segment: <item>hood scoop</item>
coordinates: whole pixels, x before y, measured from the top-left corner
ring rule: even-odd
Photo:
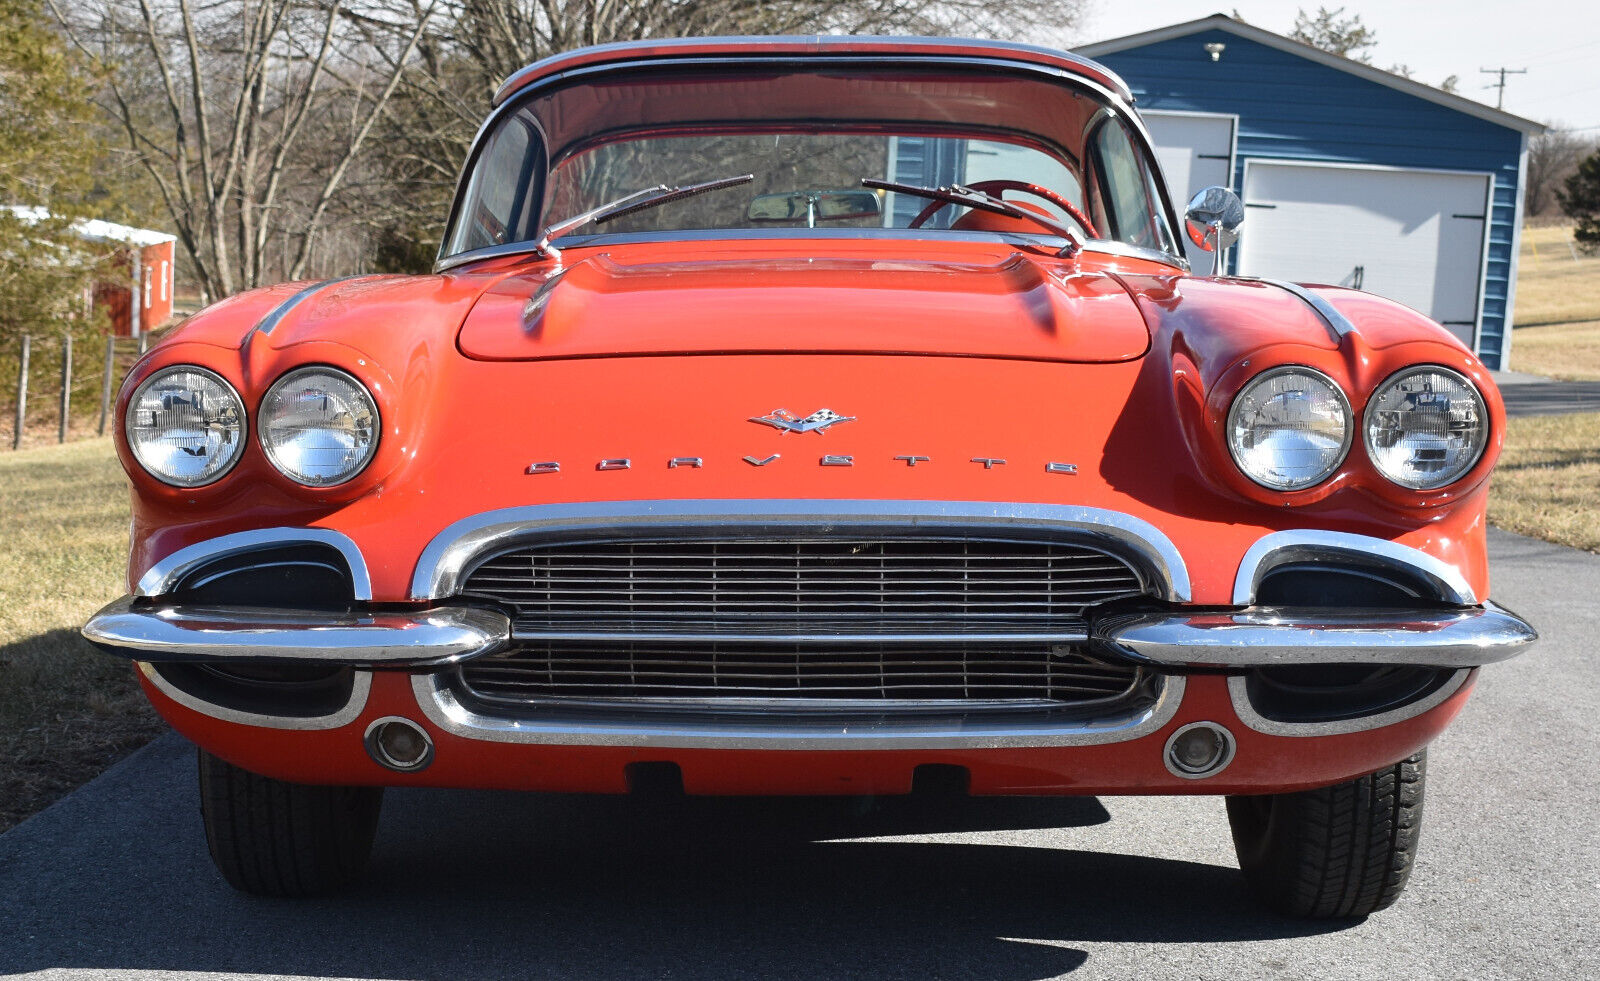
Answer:
[[[649,354],[819,353],[943,355],[1077,362],[1117,362],[1139,359],[1149,346],[1148,330],[1132,299],[1117,281],[1103,274],[1065,271],[1018,253],[992,264],[858,258],[762,258],[623,264],[604,254],[589,256],[560,271],[507,277],[485,292],[463,324],[458,345],[466,356],[481,360],[531,360]]]

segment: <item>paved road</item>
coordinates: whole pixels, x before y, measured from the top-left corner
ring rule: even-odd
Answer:
[[[1501,390],[1509,416],[1564,414],[1586,412],[1600,412],[1600,382],[1556,382],[1547,380],[1541,383],[1522,383],[1502,384]]]
[[[1600,557],[1498,533],[1492,539],[1497,599],[1535,620],[1546,638],[1532,654],[1485,672],[1477,696],[1433,750],[1425,842],[1411,889],[1397,907],[1351,926],[1274,919],[1251,906],[1237,880],[1220,802],[1203,798],[970,801],[954,814],[901,800],[864,811],[849,803],[691,802],[680,810],[658,810],[619,800],[417,791],[390,794],[370,881],[342,899],[300,903],[241,898],[219,882],[204,853],[194,794],[191,751],[174,736],[158,741],[44,813],[0,837],[0,974],[135,979],[223,975],[444,979],[558,978],[1035,979],[1065,975],[1114,978],[1600,978],[1600,835],[1600,662],[1590,652],[1600,629]]]

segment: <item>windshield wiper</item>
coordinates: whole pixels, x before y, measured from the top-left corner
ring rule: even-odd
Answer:
[[[914,195],[955,204],[1002,215],[1029,220],[1065,238],[1070,243],[1057,254],[1063,256],[1073,256],[1085,245],[1077,231],[1049,216],[1024,208],[995,196],[958,184],[939,187],[930,187],[905,184],[872,178],[863,178],[860,182],[864,187]]]
[[[689,185],[677,186],[658,185],[638,191],[568,218],[553,223],[545,227],[535,246],[536,252],[546,255],[557,254],[551,244],[554,240],[592,222],[601,223],[628,215],[646,209],[712,191],[752,182],[754,178],[752,173]]]

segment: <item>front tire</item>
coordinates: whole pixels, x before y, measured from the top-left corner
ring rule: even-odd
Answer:
[[[364,870],[374,840],[383,788],[303,785],[273,779],[241,769],[201,750],[198,755],[201,810],[209,851],[216,866],[231,887],[246,893],[278,897],[305,897],[333,892],[353,882]]]
[[[1425,750],[1396,764],[1342,784],[1287,794],[1228,797],[1226,806],[1241,870],[1254,895],[1275,911],[1298,917],[1333,918],[1363,917],[1394,904],[1406,886],[1418,849],[1426,768]]]

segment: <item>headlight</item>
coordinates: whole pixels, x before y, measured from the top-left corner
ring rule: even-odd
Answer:
[[[277,381],[264,397],[258,415],[259,438],[266,455],[275,467],[291,479],[308,486],[319,487],[341,483],[354,477],[370,462],[378,443],[379,419],[376,404],[363,385],[349,374],[333,368],[318,366],[294,370]]]
[[[145,470],[164,483],[182,487],[195,487],[211,483],[225,474],[240,457],[244,443],[245,415],[242,401],[230,384],[218,375],[198,366],[180,365],[160,370],[138,386],[129,404],[125,422],[126,437],[134,457]]]
[[[1286,366],[1265,371],[1250,382],[1234,399],[1227,421],[1228,445],[1237,467],[1253,481],[1276,490],[1299,490],[1322,482],[1337,468],[1348,450],[1352,434],[1351,415],[1347,399],[1337,385],[1320,372],[1302,366]]]
[[[1414,490],[1438,489],[1460,478],[1478,462],[1488,441],[1487,409],[1481,395],[1465,376],[1440,366],[1424,366],[1399,372],[1379,387],[1365,410],[1365,440],[1369,456],[1378,470],[1389,480]]]

